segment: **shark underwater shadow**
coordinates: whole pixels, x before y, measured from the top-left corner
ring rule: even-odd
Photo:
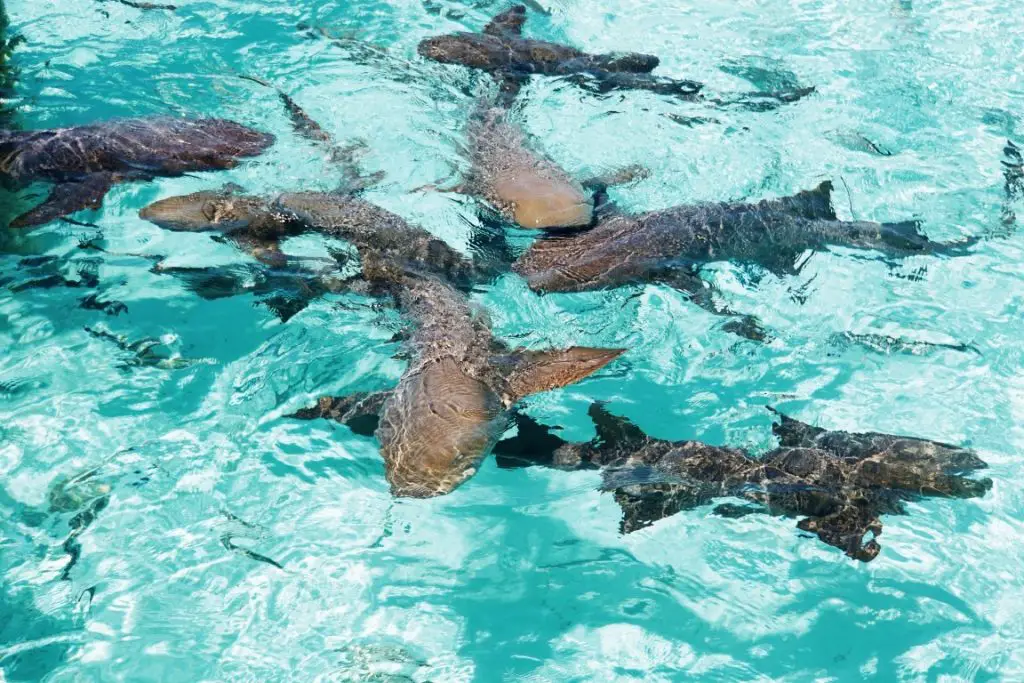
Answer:
[[[235,167],[241,158],[257,156],[273,143],[274,137],[231,121],[219,119],[179,119],[168,117],[125,119],[61,129],[28,131],[0,130],[0,183],[17,190],[40,180],[54,185],[43,203],[11,220],[11,227],[22,228],[38,226],[86,208],[97,209],[112,186],[120,182],[147,181],[157,177],[178,176],[191,172],[229,169]]]
[[[479,33],[463,32],[427,38],[419,43],[417,51],[424,58],[444,64],[458,65],[483,71],[491,75],[498,83],[502,93],[501,101],[507,106],[532,75],[556,76],[565,78],[588,92],[600,94],[621,90],[643,90],[688,101],[704,101],[721,106],[738,105],[761,111],[795,101],[813,92],[815,88],[802,88],[775,93],[751,93],[727,98],[705,98],[701,93],[703,85],[695,81],[656,76],[651,73],[659,64],[659,58],[653,55],[635,53],[589,54],[567,45],[522,37],[522,30],[527,18],[525,5],[515,5],[496,16]]]
[[[520,411],[513,414],[519,434],[498,444],[494,451],[499,468],[542,466],[565,470],[601,469],[603,490],[612,492],[623,513],[619,531],[629,533],[648,526],[665,517],[713,503],[716,498],[741,498],[744,504],[721,503],[712,510],[715,514],[731,518],[755,514],[800,518],[796,526],[857,560],[868,562],[880,553],[881,515],[907,515],[905,503],[927,497],[972,498],[983,496],[993,485],[990,479],[971,479],[964,475],[988,467],[972,450],[929,440],[878,433],[853,433],[816,428],[772,410],[781,421],[772,427],[781,445],[757,458],[741,449],[715,446],[695,441],[670,441],[649,437],[629,420],[610,414],[601,403],[593,403],[588,411],[598,435],[588,443],[567,442]]]

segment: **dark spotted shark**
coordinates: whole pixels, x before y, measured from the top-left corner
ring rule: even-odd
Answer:
[[[905,503],[927,497],[966,498],[982,497],[991,487],[990,479],[971,479],[964,475],[988,467],[972,450],[929,440],[877,433],[854,433],[824,430],[777,413],[781,421],[772,428],[781,445],[758,458],[741,449],[715,446],[695,441],[669,441],[650,437],[627,419],[610,414],[601,404],[592,404],[589,412],[598,434],[590,443],[569,443],[522,413],[514,415],[519,434],[498,444],[494,451],[500,468],[540,465],[566,470],[602,469],[603,489],[612,491],[623,513],[620,529],[623,534],[644,528],[663,518],[712,503],[717,498],[740,498],[744,504],[722,503],[713,512],[730,518],[755,513],[801,518],[796,526],[859,561],[871,561],[880,553],[881,514],[906,515]]]
[[[272,136],[231,121],[219,119],[182,119],[166,118],[128,119],[62,129],[27,131],[0,130],[0,182],[15,189],[40,181],[52,183],[54,188],[43,203],[12,220],[11,227],[22,228],[40,225],[86,208],[98,209],[106,193],[115,183],[153,179],[159,176],[178,176],[190,172],[228,169],[236,166],[241,158],[259,155],[274,142]]]
[[[701,100],[702,84],[692,80],[680,80],[657,76],[650,73],[660,64],[657,56],[639,53],[589,54],[567,45],[522,37],[522,29],[527,19],[525,5],[515,5],[491,19],[481,33],[463,32],[427,38],[419,42],[418,53],[425,58],[445,64],[459,65],[484,71],[497,79],[503,93],[502,102],[508,104],[532,75],[562,76],[588,91],[600,94],[618,90],[643,90],[693,101]],[[812,87],[777,94],[757,93],[748,98],[759,109],[767,108],[764,101],[774,99],[777,103],[792,102],[814,91]]]
[[[392,291],[399,311],[413,328],[406,341],[411,359],[396,388],[376,400],[360,396],[361,405],[374,406],[380,417],[375,433],[380,442],[387,480],[394,496],[423,498],[447,494],[473,476],[507,426],[508,410],[526,396],[572,384],[597,371],[620,356],[625,350],[573,347],[563,350],[513,350],[494,337],[484,316],[475,313],[465,295],[437,277],[405,274],[404,268],[387,259],[371,277]],[[294,417],[309,419],[330,415],[333,407],[346,400],[327,397],[319,401],[316,408],[297,412]]]
[[[750,203],[714,203],[678,206],[637,215],[611,214],[590,230],[566,236],[555,236],[535,241],[513,266],[513,270],[525,278],[531,289],[540,292],[574,292],[616,287],[635,283],[662,282],[698,298],[707,294],[699,273],[700,265],[721,260],[756,265],[779,275],[794,274],[797,257],[805,251],[838,247],[878,251],[893,258],[920,254],[961,255],[975,242],[940,243],[931,240],[921,233],[917,222],[884,223],[838,220],[831,201],[832,183],[825,181],[816,188],[787,197]]]

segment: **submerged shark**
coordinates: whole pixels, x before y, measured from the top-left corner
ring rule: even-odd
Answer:
[[[660,62],[657,56],[638,53],[589,54],[567,45],[522,37],[522,30],[527,18],[525,5],[516,5],[495,16],[480,33],[463,32],[424,39],[418,46],[418,53],[425,58],[445,64],[454,64],[481,70],[493,76],[500,84],[506,104],[514,97],[533,74],[565,77],[591,92],[604,93],[616,90],[644,90],[692,101],[701,99],[702,84],[691,80],[679,80],[651,75]],[[765,101],[773,100],[777,103],[792,102],[814,91],[812,87],[774,94],[756,93],[746,98],[759,109],[769,108]]]
[[[772,426],[781,445],[758,458],[741,449],[715,446],[695,441],[669,441],[650,437],[627,419],[610,414],[601,404],[592,404],[589,412],[598,434],[590,443],[571,443],[560,439],[552,430],[517,412],[515,418],[519,434],[494,448],[500,467],[543,465],[560,469],[602,469],[604,490],[611,490],[623,512],[620,530],[625,534],[649,526],[660,519],[713,502],[717,498],[742,498],[746,504],[721,503],[713,512],[730,518],[754,513],[801,517],[796,526],[861,562],[873,560],[881,549],[876,539],[882,528],[880,514],[906,514],[905,502],[927,497],[967,498],[980,497],[992,487],[989,479],[972,480],[963,475],[988,467],[972,450],[929,440],[877,433],[853,433],[816,428],[777,412],[781,422]]]
[[[180,119],[166,118],[126,119],[63,129],[28,131],[0,131],[0,182],[16,189],[41,180],[55,185],[44,203],[13,219],[10,227],[21,228],[40,225],[85,208],[98,208],[107,192],[116,183],[151,179],[161,176],[178,176],[189,172],[228,169],[236,166],[241,158],[257,156],[273,143],[274,137],[234,122],[220,119]]]
[[[599,370],[623,353],[624,349],[573,348],[542,351],[511,349],[494,337],[485,318],[474,313],[465,295],[433,276],[421,277],[392,271],[381,274],[379,282],[392,290],[398,309],[413,328],[406,342],[411,362],[394,390],[373,398],[361,395],[352,399],[379,414],[379,423],[375,428],[392,494],[405,497],[429,497],[447,494],[471,477],[507,427],[508,410],[527,395],[569,385]],[[346,399],[322,398],[316,408],[299,411],[294,417],[309,419],[322,417]]]
[[[935,242],[920,233],[916,222],[886,223],[838,220],[831,202],[832,183],[826,181],[814,189],[783,198],[750,203],[714,203],[674,207],[636,215],[611,215],[586,232],[537,240],[516,262],[512,269],[526,279],[531,289],[541,292],[589,291],[635,283],[662,282],[697,297],[706,295],[699,273],[699,265],[722,260],[757,265],[779,275],[793,273],[797,257],[805,251],[836,246],[877,251],[894,257],[921,254],[955,255],[965,253],[973,240],[949,244]]]

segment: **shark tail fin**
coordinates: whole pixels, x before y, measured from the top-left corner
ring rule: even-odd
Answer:
[[[572,347],[564,350],[532,351],[520,351],[513,354],[512,360],[513,366],[508,381],[509,397],[513,402],[528,395],[566,386],[574,383],[594,373],[620,356],[626,349],[607,349],[583,347]]]
[[[781,447],[804,447],[813,445],[815,437],[825,432],[825,429],[812,426],[790,417],[772,406],[766,406],[769,411],[780,418],[780,422],[772,425],[772,433],[779,438]]]
[[[805,218],[813,220],[837,220],[832,200],[833,185],[831,181],[824,181],[813,189],[801,191],[791,196],[784,197],[778,200],[784,210]]]
[[[493,17],[483,30],[483,33],[496,36],[507,35],[522,35],[522,27],[527,19],[525,5],[517,4],[505,11]]]

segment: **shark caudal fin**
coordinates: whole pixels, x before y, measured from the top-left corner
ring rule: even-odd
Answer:
[[[510,402],[514,402],[528,395],[566,386],[574,383],[594,373],[620,356],[627,349],[606,349],[582,347],[572,347],[564,350],[536,351],[519,351],[495,361],[501,364],[511,364],[507,384]]]
[[[816,437],[828,430],[812,426],[790,417],[771,406],[765,406],[769,411],[780,418],[780,423],[772,424],[772,432],[779,440],[782,447],[808,447],[813,445]]]
[[[509,35],[518,36],[522,34],[522,27],[525,23],[527,19],[525,5],[518,4],[511,7],[511,8],[493,17],[487,25],[483,28],[483,33],[498,36]]]
[[[922,223],[918,221],[903,221],[892,223],[882,223],[879,230],[881,242],[891,251],[910,254],[917,253],[925,253],[934,255],[961,256],[967,254],[970,248],[983,240],[978,237],[970,237],[954,242],[941,242],[933,241],[920,231]]]

